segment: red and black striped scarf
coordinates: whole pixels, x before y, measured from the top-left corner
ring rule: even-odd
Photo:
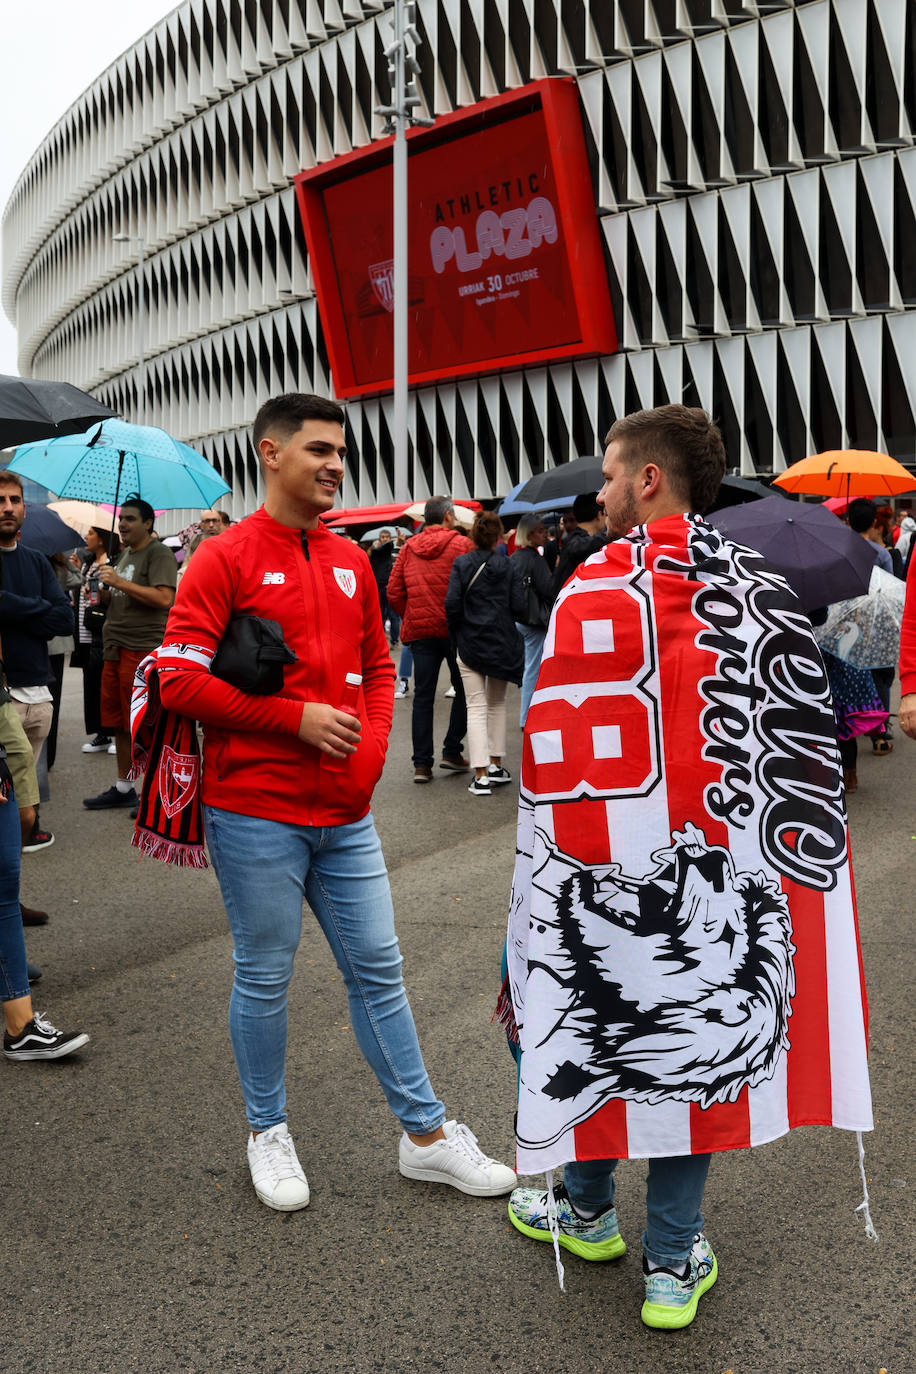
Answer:
[[[156,859],[180,866],[203,868],[209,867],[204,847],[200,789],[200,754],[198,746],[196,720],[162,707],[159,689],[159,675],[192,661],[209,668],[213,652],[196,646],[174,645],[158,648],[140,662],[135,675],[131,701],[132,779],[145,772],[132,846]]]

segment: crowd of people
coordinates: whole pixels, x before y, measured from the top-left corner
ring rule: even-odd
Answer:
[[[704,520],[726,468],[720,432],[704,412],[673,405],[619,419],[607,437],[601,492],[582,492],[557,524],[534,512],[508,534],[495,511],[479,510],[464,534],[450,496],[431,497],[418,533],[384,531],[367,552],[326,527],[346,461],[343,410],[321,397],[293,394],[267,401],[252,430],[265,492],[263,507],[239,523],[206,511],[181,563],[155,533],[155,512],[135,494],[121,504],[117,532],[90,528],[84,551],[56,565],[18,542],[26,507],[18,477],[0,470],[0,983],[9,1060],[58,1059],[84,1047],[88,1034],[60,1031],[32,1006],[23,927],[48,918],[21,903],[20,855],[53,843],[37,812],[66,653],[83,674],[84,751],[112,753],[117,775],[85,808],[131,812],[144,849],[174,862],[201,864],[205,837],[235,945],[229,1028],[248,1121],[246,1156],[256,1197],[271,1210],[295,1211],[310,1204],[308,1181],[286,1121],[287,998],[306,899],[342,971],[355,1037],[400,1128],[396,1166],[405,1178],[448,1185],[473,1197],[506,1196],[514,1229],[559,1252],[607,1262],[625,1254],[613,1199],[619,1158],[648,1159],[642,1321],[660,1330],[686,1326],[719,1273],[700,1207],[714,1153],[763,1142],[807,1121],[870,1129],[863,1007],[846,843],[845,793],[856,789],[855,743],[868,733],[876,756],[889,753],[891,670],[824,661],[793,592],[757,555],[724,539]],[[410,698],[413,782],[430,785],[435,769],[467,775],[472,798],[515,795],[507,760],[507,688],[519,686],[523,745],[516,862],[499,1016],[518,1064],[517,1167],[547,1176],[546,1188],[525,1186],[449,1113],[428,1076],[404,985],[388,875],[369,806],[385,762],[395,700]],[[807,939],[812,901],[845,939],[828,997],[848,1010],[843,1054],[823,1055],[826,1035],[795,1047],[788,1016],[827,1019],[827,998],[791,960]],[[844,517],[899,577],[907,574],[916,521],[907,514],[896,529],[870,501],[853,501]],[[916,739],[916,601],[904,621],[900,727]],[[796,754],[771,770],[785,711],[795,724]],[[272,652],[238,664],[239,621]],[[435,713],[443,666],[450,682],[446,729],[437,751]]]

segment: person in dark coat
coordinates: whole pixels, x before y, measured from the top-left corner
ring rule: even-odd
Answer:
[[[573,505],[574,528],[564,541],[553,573],[552,602],[556,599],[563,587],[577,567],[607,542],[603,516],[599,510],[595,493],[589,492],[578,495]]]
[[[524,646],[515,623],[526,611],[526,596],[522,582],[512,575],[511,560],[494,554],[504,529],[496,513],[484,511],[476,516],[471,534],[475,549],[458,557],[452,567],[445,603],[446,622],[456,647],[458,666],[466,698],[470,763],[476,774],[468,789],[475,796],[491,796],[493,787],[512,781],[502,762],[505,752],[505,696],[508,683],[521,684],[524,666]]]
[[[400,632],[400,618],[395,610],[388,604],[387,589],[397,548],[388,529],[384,529],[369,551],[369,558],[378,591],[379,601],[383,625],[388,623],[390,643],[393,647],[398,643]]]
[[[512,574],[521,583],[524,594],[525,614],[517,621],[517,628],[523,640],[525,652],[524,673],[521,688],[520,727],[524,727],[526,716],[536,684],[550,612],[553,601],[551,572],[541,551],[546,540],[546,530],[542,518],[536,514],[525,514],[521,519],[516,530],[515,549],[511,562]]]

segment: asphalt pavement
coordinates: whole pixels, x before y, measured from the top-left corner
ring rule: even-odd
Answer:
[[[23,857],[23,900],[51,912],[49,925],[26,931],[30,959],[45,971],[35,1002],[58,1025],[91,1032],[86,1051],[55,1064],[0,1064],[3,1246],[0,1369],[5,1374],[104,1374],[255,1370],[311,1373],[448,1370],[452,1374],[811,1374],[912,1374],[916,1359],[910,1280],[914,1269],[913,890],[916,867],[916,746],[900,736],[887,759],[863,754],[850,819],[871,1019],[871,1060],[877,1127],[865,1144],[876,1244],[864,1238],[855,1136],[838,1130],[806,1127],[768,1146],[715,1158],[703,1208],[721,1273],[691,1328],[677,1333],[650,1332],[639,1322],[643,1163],[620,1166],[619,1216],[630,1250],[620,1262],[591,1266],[566,1254],[566,1293],[559,1292],[551,1247],[526,1240],[507,1224],[504,1199],[480,1200],[402,1179],[397,1172],[398,1129],[356,1048],[340,976],[308,912],[292,990],[288,1082],[290,1125],[313,1192],[308,1210],[278,1215],[256,1201],[245,1162],[246,1124],[226,1028],[232,949],[213,873],[170,869],[131,850],[128,814],[84,811],[80,801],[114,781],[114,759],[81,754],[80,674],[68,669],[51,801],[40,814],[57,839],[49,850]],[[409,699],[396,702],[393,740],[373,810],[389,864],[408,987],[430,1074],[451,1115],[468,1122],[489,1154],[511,1161],[514,1067],[499,1029],[491,1024],[514,854],[513,787],[484,800],[470,797],[463,777],[438,773],[432,786],[412,785]],[[511,727],[508,765],[516,776],[521,734]],[[437,738],[441,739],[449,702],[437,702]],[[519,698],[510,688],[510,722]]]

